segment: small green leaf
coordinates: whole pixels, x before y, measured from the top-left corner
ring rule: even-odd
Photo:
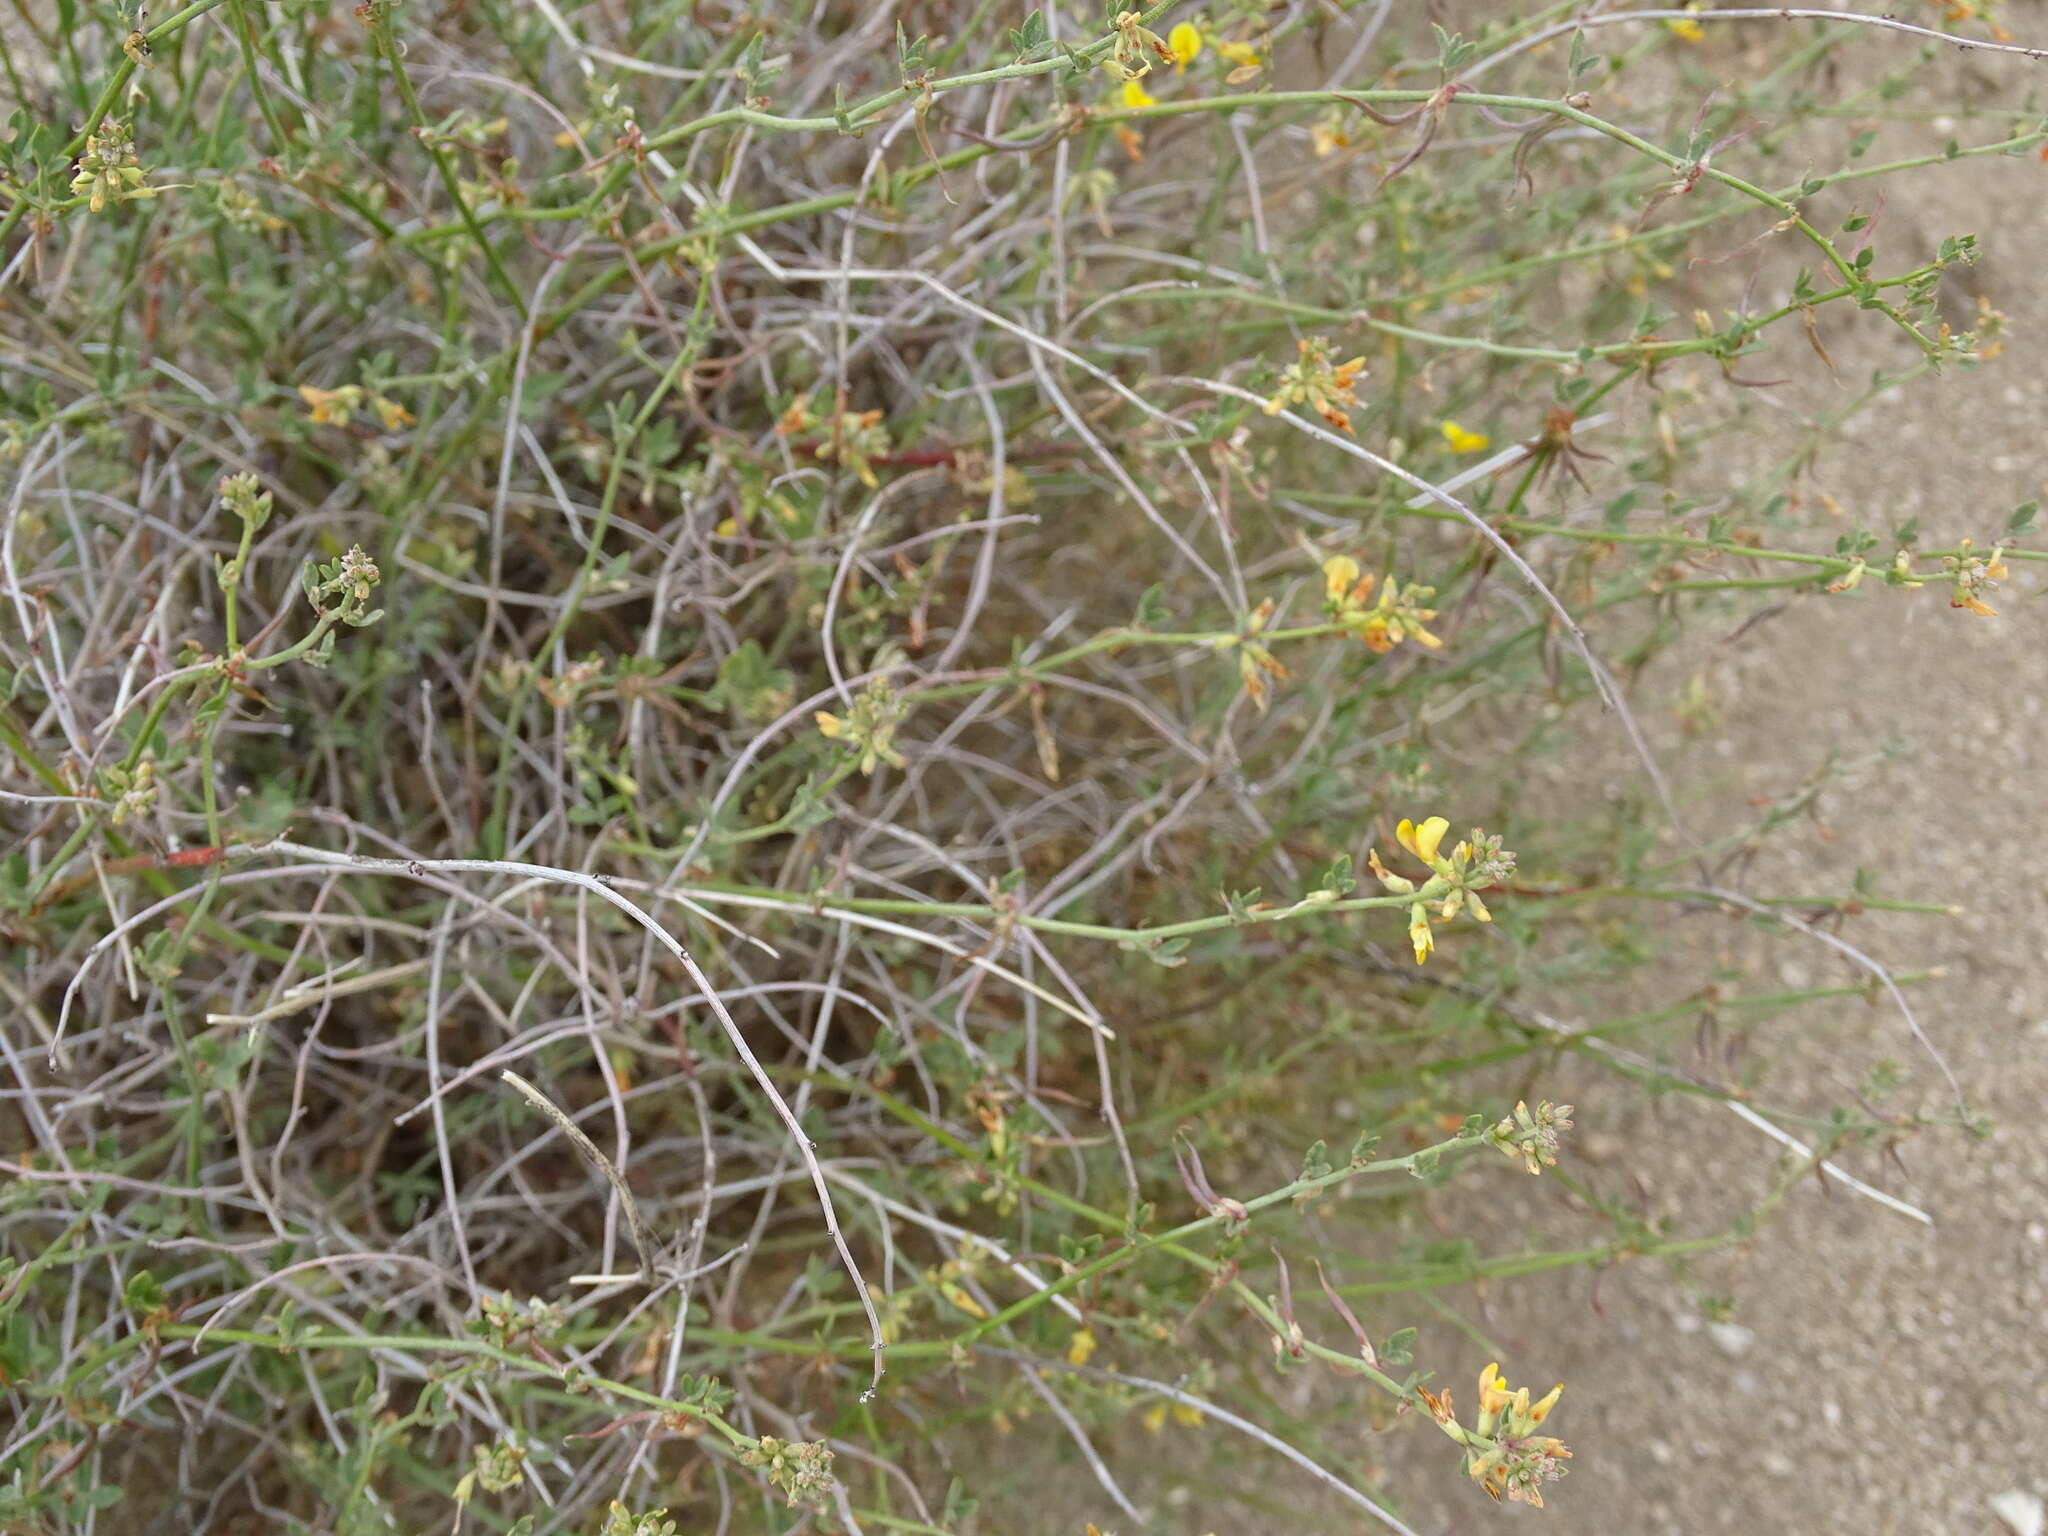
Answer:
[[[1330,1159],[1326,1140],[1318,1139],[1306,1152],[1300,1176],[1304,1181],[1327,1177],[1334,1171]]]
[[[168,1301],[160,1283],[148,1269],[138,1271],[129,1278],[123,1290],[123,1302],[129,1311],[145,1318],[163,1309]]]
[[[1049,40],[1049,30],[1043,14],[1038,10],[1033,10],[1024,19],[1019,28],[1011,29],[1009,36],[1015,58],[1020,62],[1030,59],[1044,49]]]

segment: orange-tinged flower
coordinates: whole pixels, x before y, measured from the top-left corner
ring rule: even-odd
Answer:
[[[1297,401],[1308,404],[1332,426],[1347,433],[1354,431],[1346,407],[1356,405],[1355,385],[1366,365],[1362,355],[1340,363],[1333,361],[1329,344],[1320,338],[1303,338],[1297,342],[1298,359],[1283,372],[1279,390],[1263,404],[1266,415],[1275,415]]]
[[[1387,870],[1378,858],[1376,849],[1368,849],[1368,862],[1370,868],[1386,889],[1396,894],[1407,894],[1414,891],[1415,885],[1413,881]]]
[[[1321,568],[1325,578],[1327,608],[1336,616],[1341,617],[1356,613],[1362,606],[1374,587],[1376,579],[1374,575],[1362,572],[1356,560],[1346,555],[1336,555],[1325,560]]]
[[[1489,1362],[1482,1370],[1479,1376],[1480,1410],[1482,1414],[1497,1413],[1510,1401],[1507,1379],[1499,1374],[1498,1362]]]

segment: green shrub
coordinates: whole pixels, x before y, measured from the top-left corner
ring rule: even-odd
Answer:
[[[1684,743],[1628,709],[1623,682],[1703,616],[1722,627],[1778,600],[1950,604],[1987,623],[2031,506],[1941,542],[1817,500],[1805,472],[1837,426],[1914,379],[1996,355],[2000,317],[1953,286],[1979,242],[1901,233],[1889,177],[2048,144],[2035,111],[1952,92],[1931,26],[1469,8],[1462,37],[1389,4],[1085,7],[788,5],[202,0],[150,18],[62,0],[0,29],[14,111],[0,171],[6,857],[0,868],[9,1103],[0,1277],[0,1521],[28,1530],[119,1529],[667,1531],[1159,1529],[1176,1484],[1192,1531],[1281,1517],[1344,1529],[1437,1499],[1541,1499],[1571,1431],[1483,1359],[1418,1350],[1414,1323],[1448,1286],[1734,1245],[1825,1158],[1969,1110],[1881,1062],[1862,1102],[1818,1123],[1683,1064],[1695,1028],[1753,1029],[1830,996],[1909,1008],[1898,977],[1826,924],[1938,902],[1748,888],[1744,857],[1798,830],[1820,780],[1703,840],[1660,774]],[[1754,1124],[1768,1191],[1735,1221],[1673,1226],[1572,1161],[1570,1091],[1594,1125],[1644,1094],[1727,1100]],[[1842,981],[1607,1005],[1651,976],[1673,904],[1722,909],[1856,963]],[[1776,379],[1822,379],[1870,355],[1782,462],[1744,454]],[[1380,1486],[1358,1473],[1364,1437],[1402,1415],[1442,1450],[1442,1477]],[[1493,1215],[1530,1173],[1603,1229]],[[1469,1221],[1450,1239],[1413,1219],[1438,1189]]]

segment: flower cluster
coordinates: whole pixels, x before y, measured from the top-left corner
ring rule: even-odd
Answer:
[[[369,627],[382,619],[385,610],[369,608],[370,595],[380,581],[380,572],[371,557],[359,546],[354,546],[332,562],[309,562],[301,571],[302,586],[319,622],[312,636],[281,655],[300,656],[310,665],[323,668],[330,663],[334,650],[336,622],[355,628]]]
[[[1503,1498],[1543,1507],[1542,1484],[1565,1476],[1571,1453],[1557,1438],[1533,1434],[1556,1404],[1564,1387],[1560,1384],[1533,1404],[1527,1387],[1510,1390],[1506,1378],[1498,1374],[1497,1363],[1489,1362],[1479,1377],[1480,1409],[1475,1434],[1490,1442],[1482,1447],[1468,1440],[1464,1468],[1497,1503]]]
[[[247,472],[224,477],[218,485],[223,506],[231,515],[250,526],[252,532],[261,529],[268,520],[274,505],[271,494],[263,490],[259,478]]]
[[[2003,558],[2003,549],[1995,546],[1988,555],[1980,556],[1974,553],[1971,540],[1965,539],[1959,542],[1956,554],[1943,557],[1944,569],[1951,583],[1951,607],[1966,609],[1979,616],[1996,616],[1996,611],[1983,600],[1983,593],[1990,582],[2006,579],[2009,573]]]
[[[1555,1166],[1560,1132],[1572,1128],[1572,1105],[1557,1105],[1545,1100],[1532,1112],[1524,1101],[1518,1101],[1512,1116],[1503,1119],[1484,1133],[1481,1139],[1507,1156],[1522,1161],[1530,1174],[1539,1175],[1543,1166]]]
[[[345,385],[331,391],[301,384],[297,391],[309,409],[307,418],[312,424],[345,427],[367,407],[377,415],[386,431],[396,431],[414,421],[413,415],[397,402],[358,385]]]
[[[230,179],[223,178],[212,185],[217,206],[226,222],[236,228],[259,233],[268,233],[286,228],[286,221],[272,213],[252,194]]]
[[[1238,664],[1242,687],[1262,714],[1267,706],[1267,674],[1284,681],[1291,675],[1288,668],[1274,656],[1268,647],[1253,638],[1263,632],[1277,610],[1273,599],[1266,599],[1247,619],[1245,635],[1238,642]]]
[[[488,1492],[499,1493],[518,1488],[524,1481],[524,1465],[528,1452],[515,1442],[505,1442],[473,1447],[473,1468],[457,1482],[453,1496],[458,1510],[466,1507],[479,1487]]]
[[[1368,850],[1368,863],[1386,890],[1397,895],[1416,895],[1409,907],[1409,935],[1417,963],[1423,963],[1435,947],[1431,924],[1451,921],[1460,911],[1468,911],[1477,921],[1491,922],[1491,915],[1477,892],[1499,883],[1514,869],[1515,855],[1503,849],[1499,835],[1489,836],[1474,828],[1469,840],[1460,841],[1447,857],[1440,848],[1450,823],[1443,817],[1430,817],[1419,825],[1403,818],[1395,834],[1402,847],[1431,870],[1433,879],[1419,889],[1415,881],[1387,870],[1374,850]],[[1432,890],[1440,882],[1446,889]]]
[[[813,718],[820,733],[832,740],[845,742],[859,750],[860,772],[870,776],[881,761],[900,768],[907,761],[893,743],[893,734],[903,714],[902,702],[883,679],[876,678],[855,701],[851,710],[843,717],[824,711],[815,712]]]
[[[807,393],[799,396],[781,416],[775,431],[784,438],[825,426],[825,435],[812,451],[817,460],[834,462],[853,471],[862,484],[873,490],[880,484],[871,461],[888,456],[892,444],[880,410],[838,412],[827,424],[811,412]]]
[[[1358,404],[1354,388],[1365,367],[1363,356],[1335,363],[1330,343],[1320,338],[1304,338],[1298,342],[1298,359],[1284,371],[1279,389],[1265,402],[1265,413],[1273,416],[1294,403],[1308,403],[1330,425],[1346,433],[1354,432],[1347,408]]]
[[[99,772],[97,785],[102,797],[113,802],[108,824],[117,827],[146,815],[155,806],[159,788],[152,759],[145,756],[130,770],[118,765],[110,765]]]
[[[137,160],[129,126],[107,118],[89,135],[70,186],[72,194],[87,196],[90,212],[99,213],[111,202],[152,198],[158,193],[146,184],[146,173]]]
[[[563,1307],[534,1296],[523,1302],[509,1292],[498,1296],[486,1292],[481,1301],[481,1317],[466,1324],[469,1334],[489,1340],[499,1348],[509,1350],[522,1342],[545,1343],[552,1340],[566,1325],[567,1317]]]
[[[1340,554],[1323,561],[1326,614],[1353,627],[1362,642],[1375,653],[1386,653],[1408,638],[1432,649],[1440,647],[1443,641],[1424,626],[1436,616],[1436,610],[1421,606],[1434,596],[1434,588],[1413,584],[1404,588],[1390,575],[1375,601],[1369,601],[1377,578],[1362,572],[1356,560]]]
[[[831,1465],[834,1454],[825,1442],[794,1442],[763,1435],[759,1440],[741,1450],[740,1459],[746,1465],[763,1468],[768,1481],[783,1493],[792,1507],[807,1497],[828,1491],[832,1487]]]
[[[607,1517],[599,1536],[676,1536],[677,1527],[674,1521],[666,1518],[666,1508],[636,1513],[614,1500],[609,1506]]]

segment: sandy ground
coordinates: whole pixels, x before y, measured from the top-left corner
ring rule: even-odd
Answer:
[[[1861,760],[1892,740],[1906,751],[1832,788],[1740,877],[1751,892],[1843,892],[1867,868],[1887,895],[1962,904],[1958,918],[1866,914],[1842,931],[1895,968],[1947,965],[1948,978],[1913,989],[1915,1011],[1974,1103],[1998,1122],[1986,1141],[1934,1128],[1901,1143],[1897,1162],[1874,1152],[1844,1156],[1848,1168],[1935,1216],[1925,1227],[1838,1186],[1802,1185],[1755,1242],[1684,1270],[1659,1262],[1528,1278],[1456,1302],[1537,1390],[1569,1383],[1555,1429],[1575,1447],[1575,1469],[1537,1520],[1549,1531],[1630,1536],[1753,1530],[1970,1533],[2041,1529],[2000,1520],[1994,1496],[2048,1497],[2048,1328],[2048,983],[2040,964],[2048,898],[2030,850],[2048,831],[2048,651],[2039,567],[2019,567],[1987,620],[1952,610],[1941,588],[1801,598],[1736,639],[1704,632],[1657,663],[1633,693],[1702,832],[1712,835],[1799,786],[1830,753]],[[1808,484],[1880,529],[1917,515],[1928,538],[1994,538],[2015,503],[2048,494],[2040,426],[2048,414],[2048,304],[2037,253],[2048,248],[2048,170],[2030,157],[1891,186],[1894,257],[1907,239],[1976,229],[1991,247],[1979,285],[2013,321],[2005,355],[1982,369],[1918,383],[1849,427]],[[1636,1170],[1643,1207],[1699,1231],[1707,1214],[1763,1190],[1771,1169],[1769,1144],[1711,1104],[1674,1099],[1652,1106],[1591,1074],[1546,1078],[1544,1093],[1581,1102],[1576,1152],[1588,1177],[1612,1193]],[[1855,1003],[1765,1027],[1740,1061],[1681,1053],[1678,1064],[1723,1080],[1768,1062],[1762,1101],[1815,1114],[1843,1101],[1881,1057],[1904,1063],[1912,1082],[1887,1108],[1938,1111],[1950,1102],[1942,1077],[1893,1008]],[[1857,979],[1848,963],[1807,939],[1763,936],[1722,916],[1674,914],[1662,980],[1619,1002],[1636,1009],[1689,994],[1714,975],[1801,986]],[[1411,1522],[1428,1535],[1491,1529],[1508,1515],[1477,1497],[1463,1505],[1422,1486],[1414,1443],[1389,1450]],[[1877,325],[1835,345],[1846,380],[1900,359]],[[1685,739],[1675,729],[1681,691],[1699,677],[1719,721]],[[1793,414],[1828,406],[1826,379],[1774,396]],[[1423,1340],[1462,1360],[1475,1341],[1426,1323]],[[1702,1302],[1729,1297],[1733,1314],[1716,1323]]]

